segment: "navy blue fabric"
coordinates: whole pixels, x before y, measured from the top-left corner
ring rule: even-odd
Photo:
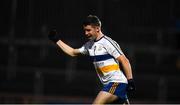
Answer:
[[[104,54],[106,55],[102,55],[90,56],[92,61],[101,61],[113,58],[115,58],[109,54]]]
[[[118,85],[115,89],[114,93],[112,93],[120,98],[118,99],[125,100],[127,99],[127,90],[126,92],[127,84],[125,83],[118,83]],[[104,86],[102,90],[103,91],[109,92],[110,90],[113,86],[114,82],[110,82],[110,83]]]

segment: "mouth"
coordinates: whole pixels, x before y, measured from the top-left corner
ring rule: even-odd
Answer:
[[[90,35],[86,35],[86,36],[89,40],[92,36]]]
[[[88,39],[91,39],[93,37],[91,36],[87,36]]]

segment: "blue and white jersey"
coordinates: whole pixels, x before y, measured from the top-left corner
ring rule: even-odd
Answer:
[[[104,36],[102,38],[96,41],[92,40],[89,41],[82,46],[79,50],[81,54],[89,55],[92,59],[97,73],[100,79],[103,84],[108,84],[110,82],[116,82],[127,83],[127,80],[125,76],[121,70],[120,69],[119,62],[115,59],[118,57],[123,54],[123,53],[119,45],[113,40],[110,37]]]

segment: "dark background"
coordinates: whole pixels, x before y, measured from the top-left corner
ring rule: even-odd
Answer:
[[[87,15],[92,14],[96,15],[101,19],[102,23],[103,32],[119,43],[124,53],[130,60],[132,67],[137,90],[133,95],[129,95],[131,103],[180,103],[180,30],[180,0],[4,0],[1,1],[0,32],[0,103],[91,103],[98,93],[102,86],[99,81],[93,66],[88,57],[82,56],[76,58],[72,58],[62,52],[58,47],[48,40],[47,35],[48,31],[53,28],[57,29],[61,36],[63,41],[75,48],[81,47],[85,42],[85,37],[83,36],[82,21]]]

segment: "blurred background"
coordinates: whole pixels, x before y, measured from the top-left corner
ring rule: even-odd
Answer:
[[[93,66],[88,57],[80,56],[76,58],[72,58],[63,53],[57,46],[48,40],[47,35],[48,31],[53,28],[57,29],[61,36],[63,41],[75,48],[81,47],[86,42],[82,28],[82,21],[87,15],[92,14],[96,15],[101,19],[102,23],[103,32],[119,43],[123,51],[130,61],[132,66],[135,81],[137,89],[133,95],[129,95],[131,103],[146,103],[180,103],[180,20],[180,0],[93,0],[1,0],[0,35],[0,103],[68,103],[91,103],[101,88],[101,83],[100,83]]]

